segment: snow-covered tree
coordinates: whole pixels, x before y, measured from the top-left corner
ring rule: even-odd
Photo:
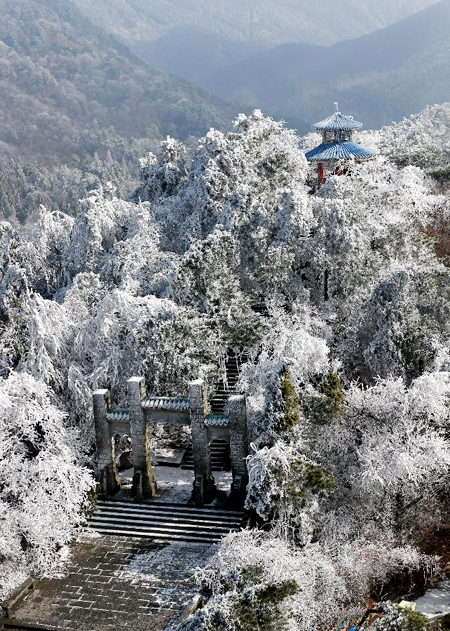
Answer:
[[[154,202],[161,202],[163,198],[172,196],[176,194],[179,186],[187,176],[186,149],[182,143],[168,136],[167,139],[161,143],[158,159],[154,154],[150,153],[140,160],[141,174],[141,184],[134,194],[134,199],[138,200]]]
[[[382,607],[384,614],[370,627],[377,631],[431,631],[432,625],[428,618],[422,614],[406,607],[389,603],[384,603]]]
[[[393,129],[392,147],[403,145],[405,160],[395,160],[394,148],[367,164],[350,164],[347,177],[332,176],[315,195],[307,186],[310,172],[302,149],[315,138],[303,139],[259,111],[238,118],[231,132],[209,131],[190,155],[178,141],[167,138],[157,159],[151,154],[141,161],[142,183],[131,201],[121,200],[110,185],[91,192],[75,218],[43,209],[34,233],[19,235],[6,224],[0,225],[0,363],[6,411],[16,405],[12,385],[23,392],[16,417],[25,423],[28,403],[37,427],[50,423],[42,438],[36,428],[30,443],[54,439],[67,459],[67,481],[87,489],[88,479],[75,462],[88,462],[93,439],[91,389],[108,386],[117,404],[124,398],[126,379],[133,374],[145,374],[149,391],[162,395],[184,395],[188,380],[203,376],[211,388],[224,377],[226,354],[238,355],[244,363],[237,388],[247,396],[251,445],[247,505],[272,532],[241,533],[228,538],[202,580],[212,595],[209,605],[184,628],[242,631],[243,624],[308,629],[324,628],[359,612],[373,585],[397,570],[425,562],[414,549],[401,547],[425,525],[439,521],[447,508],[444,491],[450,459],[448,428],[450,356],[448,249],[446,230],[450,213],[444,187],[438,188],[412,154],[439,117],[442,140],[446,117],[433,108],[421,118]],[[21,533],[11,524],[11,536],[0,548],[11,576],[15,553],[19,575],[27,562],[34,572],[45,566],[22,550]],[[17,471],[48,459],[50,470],[58,462],[49,446],[27,460],[18,434],[14,455]],[[55,512],[55,540],[59,546],[75,522],[80,498],[75,495],[66,522]],[[42,525],[41,549],[54,550],[48,523]],[[0,515],[8,522],[17,518],[6,500],[0,500]],[[388,129],[372,136],[372,146],[387,147]],[[7,411],[5,426],[17,429],[13,414]],[[428,147],[440,144],[435,136]]]
[[[307,458],[301,448],[301,443],[298,438],[290,443],[279,441],[270,448],[264,447],[251,454],[248,461],[249,475],[246,508],[254,510],[260,518],[271,525],[273,531],[304,544],[311,540],[316,526],[317,517],[320,511],[320,500],[325,498],[334,491],[335,485],[332,476],[322,467]]]
[[[441,502],[442,492],[447,483],[450,452],[448,437],[450,383],[448,372],[421,376],[407,388],[401,379],[382,380],[373,386],[365,389],[355,383],[345,394],[346,409],[345,417],[322,427],[311,444],[319,463],[325,463],[336,482],[336,491],[330,498],[326,511],[326,525],[323,532],[323,537],[358,538],[362,533],[375,538],[377,532],[387,536],[398,536],[399,540],[408,539],[418,526],[439,522],[442,518],[439,512],[446,509]]]
[[[382,584],[393,573],[409,570],[432,571],[434,563],[409,546],[394,547],[388,542],[373,544],[362,542],[342,546],[338,549],[312,544],[300,549],[285,540],[259,531],[245,531],[228,536],[222,543],[220,553],[214,557],[206,568],[198,571],[197,580],[209,598],[206,607],[177,627],[177,631],[242,631],[246,629],[271,629],[315,631],[321,628],[333,628],[344,620],[356,619],[364,609],[364,599],[376,582]]]
[[[64,413],[54,406],[51,389],[28,374],[15,372],[0,382],[0,430],[2,438],[0,449],[0,557],[2,565],[0,592],[3,596],[29,571],[38,575],[51,569],[58,560],[61,547],[68,543],[81,519],[80,512],[93,486],[93,480],[89,472],[78,465],[77,433],[66,426]]]

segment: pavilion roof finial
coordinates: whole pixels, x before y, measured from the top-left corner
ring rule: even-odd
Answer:
[[[338,102],[334,102],[335,112],[338,113],[339,113],[339,106]]]

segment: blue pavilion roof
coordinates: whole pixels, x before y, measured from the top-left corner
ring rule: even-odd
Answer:
[[[306,153],[306,158],[311,161],[322,161],[344,159],[348,159],[352,157],[359,159],[368,159],[376,155],[375,153],[362,147],[354,142],[349,141],[345,142],[322,144],[314,149]]]
[[[313,129],[320,131],[340,131],[338,130],[347,131],[354,130],[362,128],[363,124],[355,120],[352,117],[346,116],[339,112],[335,112],[333,115],[320,122],[313,125]]]

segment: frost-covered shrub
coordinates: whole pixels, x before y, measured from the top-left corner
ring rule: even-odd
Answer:
[[[179,304],[191,307],[208,316],[211,325],[220,331],[226,345],[239,351],[258,346],[263,335],[267,330],[267,324],[260,315],[252,309],[253,298],[243,290],[240,280],[239,261],[239,244],[231,234],[220,227],[203,240],[195,242],[182,258],[171,285],[171,297]]]
[[[422,376],[407,387],[401,379],[386,379],[367,389],[355,384],[345,392],[346,410],[345,418],[311,429],[310,440],[318,462],[324,463],[336,481],[336,491],[327,502],[324,537],[359,537],[362,531],[374,536],[377,531],[387,533],[394,531],[400,536],[408,536],[433,521],[441,519],[438,498],[447,485],[450,448],[447,436],[450,408],[450,374],[442,372]],[[331,535],[329,528],[336,534]]]
[[[327,329],[324,323],[318,318],[313,316],[306,306],[296,303],[289,314],[279,307],[269,303],[270,321],[270,328],[263,336],[258,354],[244,365],[239,384],[239,389],[247,394],[251,438],[257,443],[262,435],[271,432],[271,417],[268,409],[280,371],[286,365],[289,369],[290,380],[298,396],[302,384],[309,383],[316,375],[320,375],[329,369],[329,350],[326,339]]]
[[[265,413],[267,426],[273,434],[283,436],[291,430],[298,424],[300,419],[299,404],[297,393],[290,376],[289,368],[283,365],[270,384],[268,395],[268,401]]]
[[[186,149],[181,142],[168,136],[167,139],[161,143],[158,158],[151,153],[140,160],[141,176],[141,184],[134,195],[134,199],[138,200],[156,202],[161,202],[163,198],[172,196],[176,193],[181,183],[186,177],[187,173],[186,162]]]
[[[389,603],[383,603],[383,609],[386,614],[376,621],[370,628],[379,631],[431,631],[432,627],[426,616],[418,612]]]
[[[92,489],[93,481],[89,472],[77,464],[77,433],[65,427],[65,415],[53,405],[51,392],[47,386],[25,373],[12,373],[6,380],[0,381],[0,433],[2,437],[0,444],[0,561],[2,565],[0,592],[3,598],[29,571],[37,575],[50,571],[58,560],[60,550],[71,538],[75,528],[80,522],[80,512],[88,492]]]
[[[346,368],[349,373],[358,374],[365,382],[371,382],[377,377],[392,375],[402,377],[409,381],[419,376],[432,367],[440,347],[439,340],[446,341],[450,336],[447,313],[450,296],[450,276],[448,270],[437,262],[431,259],[426,265],[404,264],[394,263],[374,286],[371,293],[361,305],[361,311],[348,322],[349,326],[339,348],[340,355],[346,363]]]
[[[319,500],[326,498],[335,488],[332,476],[322,467],[307,458],[294,439],[291,444],[279,440],[272,448],[264,447],[251,454],[248,460],[249,480],[247,491],[246,508],[255,510],[259,517],[270,522],[273,529],[277,532],[282,532],[304,543],[310,540],[314,531],[316,517],[320,511]]]
[[[318,388],[306,388],[303,394],[302,400],[304,413],[310,422],[317,424],[329,424],[344,417],[346,412],[345,403],[345,396],[340,377],[334,370],[330,370],[327,374],[323,376]]]
[[[268,591],[274,596],[281,595],[286,596],[275,602],[268,597],[260,615],[269,609],[279,620],[279,626],[260,627],[266,629],[285,629],[289,631],[314,631],[331,628],[343,620],[358,617],[365,608],[364,600],[374,583],[383,582],[390,573],[409,568],[416,570],[427,567],[427,558],[409,547],[401,548],[392,547],[392,542],[382,541],[371,543],[361,541],[335,548],[314,544],[299,548],[288,543],[284,537],[275,537],[271,534],[254,531],[246,531],[225,537],[218,552],[207,567],[198,571],[197,580],[208,597],[206,607],[186,621],[177,631],[246,631],[247,627],[238,620],[236,603],[251,603],[256,609],[258,596]]]

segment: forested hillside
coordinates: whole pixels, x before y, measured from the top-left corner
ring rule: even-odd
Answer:
[[[50,211],[61,211],[73,216],[79,209],[79,202],[88,195],[89,191],[103,186],[110,187],[110,183],[119,197],[126,198],[134,189],[138,182],[138,167],[132,159],[119,161],[112,158],[109,149],[106,156],[101,160],[96,153],[93,158],[82,161],[75,167],[58,164],[46,166],[38,162],[32,163],[5,158],[0,159],[0,217],[12,222],[15,226],[28,224],[27,229],[32,230],[39,213],[39,208],[42,204]]]
[[[0,38],[2,43],[1,108],[3,113],[0,125],[0,138],[2,153],[23,158],[38,157],[40,161],[58,156],[62,160],[69,160],[74,154],[81,157],[92,156],[99,147],[111,147],[122,153],[126,152],[133,138],[161,138],[170,133],[184,139],[191,135],[200,135],[211,126],[226,122],[223,113],[198,92],[187,84],[151,69],[135,57],[122,45],[85,19],[70,1],[62,3],[55,0],[2,0],[0,4],[1,15]]]
[[[437,0],[375,0],[341,1],[337,11],[335,2],[328,0],[313,4],[308,0],[240,0],[225,1],[221,0],[96,0],[75,0],[80,9],[93,21],[122,39],[146,60],[164,70],[197,82],[203,81],[208,73],[235,60],[241,59],[256,49],[271,47],[290,42],[326,45],[371,32],[395,22],[435,2]]]
[[[155,39],[169,32],[172,28],[182,26],[198,27],[206,32],[220,33],[233,40],[253,45],[273,46],[285,42],[315,43],[315,38],[328,39],[332,43],[379,29],[436,2],[436,0],[357,0],[341,0],[338,12],[334,1],[325,0],[313,8],[308,0],[275,0],[275,2],[246,0],[155,0],[97,0],[93,2],[85,0],[74,1],[92,20],[125,39],[141,40],[146,39]]]
[[[31,172],[30,187],[37,170],[42,176],[35,188],[35,202],[45,201],[46,197],[64,206],[64,194],[60,196],[50,180],[61,179],[64,187],[68,180],[73,182],[72,196],[83,194],[90,188],[88,180],[98,185],[98,170],[89,168],[99,154],[99,160],[105,161],[104,170],[112,172],[117,183],[128,191],[132,189],[138,157],[156,146],[155,142],[168,134],[186,139],[191,135],[200,136],[212,125],[222,127],[231,118],[219,103],[214,103],[204,94],[182,81],[153,69],[137,58],[122,44],[87,20],[69,0],[62,2],[55,0],[0,0],[1,19],[0,28],[0,158],[10,158],[19,163],[17,168],[5,163],[0,167],[0,208],[6,216],[24,216],[30,213],[14,201],[16,192],[4,189],[11,173],[15,187],[21,183],[17,173],[23,166]],[[67,165],[73,172],[61,171],[61,165]],[[29,197],[27,191],[18,191],[20,197]]]
[[[211,75],[203,84],[213,92],[252,106],[262,107],[268,112],[284,118],[301,129],[305,120],[313,123],[329,114],[333,102],[338,100],[344,109],[373,129],[399,119],[433,103],[441,103],[450,100],[450,35],[450,0],[443,0],[425,10],[386,28],[354,40],[339,43],[330,47],[289,44],[256,54]]]

